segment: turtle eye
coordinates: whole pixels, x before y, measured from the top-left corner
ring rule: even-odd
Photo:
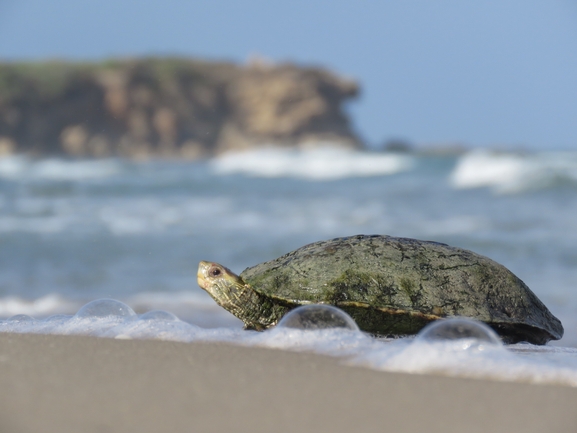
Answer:
[[[217,267],[212,267],[209,271],[210,276],[215,277],[217,277],[221,275],[222,273],[221,269]]]

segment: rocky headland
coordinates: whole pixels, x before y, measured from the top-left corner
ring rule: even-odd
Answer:
[[[244,66],[223,62],[210,62],[178,58],[144,58],[88,63],[76,63],[60,61],[8,63],[0,63],[0,154],[21,153],[37,156],[62,155],[77,157],[100,157],[117,156],[133,158],[161,157],[190,159],[261,146],[312,146],[325,143],[351,148],[362,148],[362,143],[352,129],[349,119],[343,109],[343,102],[357,96],[360,89],[356,82],[339,77],[325,69],[284,64],[270,64],[256,60]]]

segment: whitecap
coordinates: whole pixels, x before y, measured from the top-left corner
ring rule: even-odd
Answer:
[[[37,180],[70,181],[98,179],[105,178],[116,175],[122,172],[123,168],[120,161],[113,159],[91,160],[69,160],[54,158],[35,160],[19,155],[0,158],[0,178],[15,180]]]
[[[491,188],[495,193],[517,193],[526,191],[546,188],[561,183],[577,183],[577,153],[571,152],[541,152],[533,154],[527,154],[489,151],[490,150],[474,150],[460,157],[454,169],[450,175],[450,182],[455,188],[462,189],[485,187]]]
[[[15,296],[8,296],[0,299],[0,317],[8,317],[20,314],[24,314],[32,316],[39,317],[69,312],[79,308],[79,304],[63,297],[58,294],[48,294],[39,298],[31,300]]]
[[[119,161],[115,160],[77,160],[71,161],[59,159],[47,159],[36,162],[32,167],[32,176],[37,179],[56,180],[83,180],[104,178],[116,175],[122,171],[122,167]]]
[[[209,162],[210,166],[215,173],[223,175],[236,174],[244,174],[252,176],[269,178],[278,177],[291,177],[312,180],[332,180],[350,177],[382,176],[394,174],[412,169],[415,163],[411,156],[395,154],[357,151],[336,148],[324,147],[306,150],[267,148],[244,152],[227,153]]]
[[[7,156],[0,158],[0,178],[11,179],[17,179],[23,175],[28,169],[30,164],[27,158],[23,156],[17,155],[15,156]]]

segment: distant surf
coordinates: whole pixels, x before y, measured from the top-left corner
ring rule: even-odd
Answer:
[[[377,152],[363,152],[329,147],[306,150],[273,148],[225,154],[210,161],[210,166],[216,174],[242,174],[259,177],[291,177],[312,180],[331,180],[352,177],[379,176],[389,175],[409,170],[414,168],[414,157],[405,155]]]
[[[35,180],[68,181],[104,178],[119,174],[122,170],[122,163],[118,160],[114,159],[92,160],[69,160],[54,158],[37,160],[18,155],[0,158],[0,178],[12,180]]]
[[[529,154],[498,152],[483,150],[476,150],[468,153],[457,160],[456,166],[450,176],[452,185],[457,188],[470,188],[487,187],[497,193],[506,193],[511,194],[544,189],[548,189],[560,186],[566,186],[577,187],[577,152],[541,152]]]

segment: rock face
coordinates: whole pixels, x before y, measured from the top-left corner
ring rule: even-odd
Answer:
[[[88,64],[59,62],[0,64],[0,154],[20,152],[36,155],[61,154],[82,157],[124,156],[134,158],[156,156],[194,158],[263,145],[284,146],[306,146],[313,143],[325,142],[353,148],[361,147],[361,142],[351,129],[349,120],[342,110],[342,103],[358,94],[358,85],[319,68],[304,68],[289,64],[271,65],[256,63],[243,67],[230,63],[203,62],[183,59],[157,59],[152,58]]]

